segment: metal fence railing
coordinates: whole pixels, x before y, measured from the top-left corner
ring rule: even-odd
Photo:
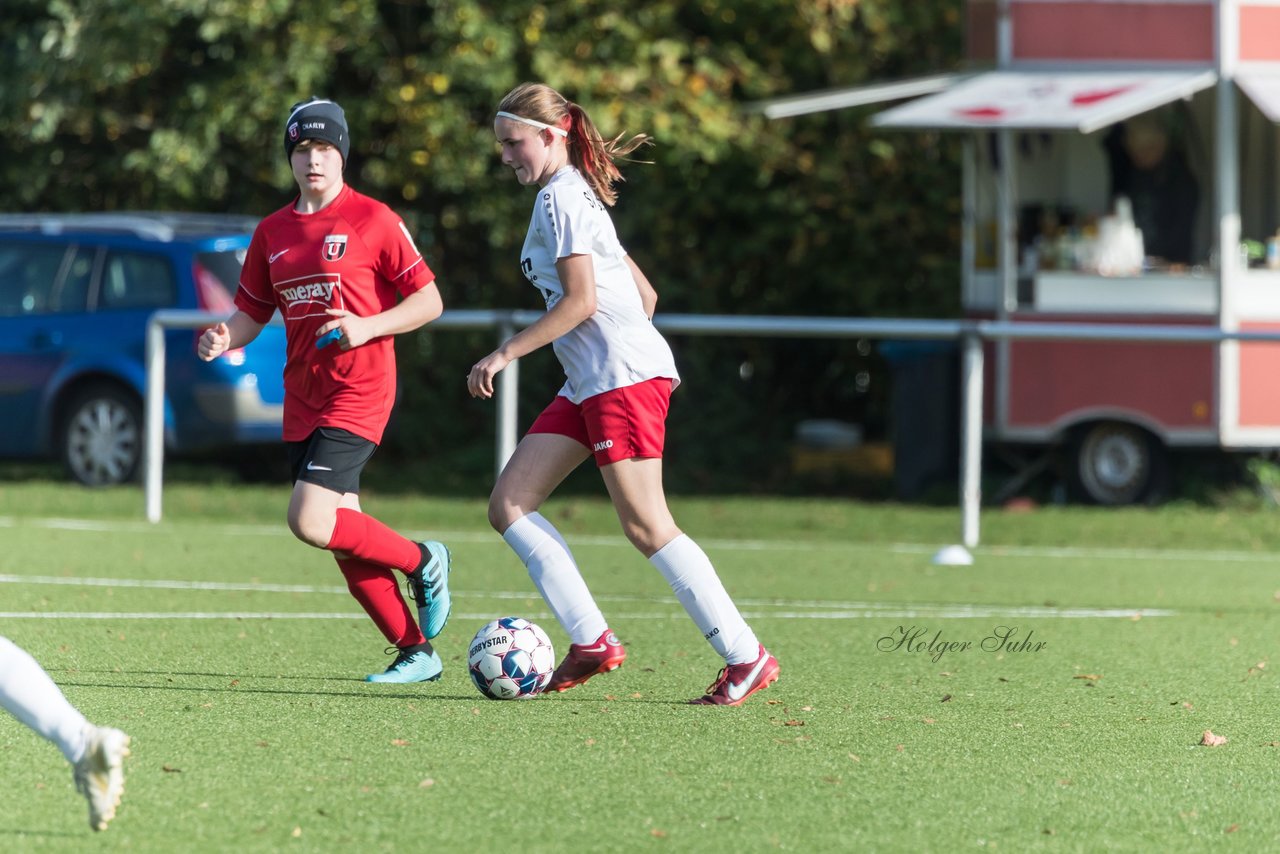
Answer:
[[[658,314],[653,323],[668,334],[753,337],[912,339],[957,340],[962,352],[960,496],[962,548],[973,548],[979,544],[982,456],[983,342],[1002,340],[1057,340],[1200,344],[1228,341],[1280,342],[1280,332],[1238,332],[1216,328],[1167,325],[1101,324],[1007,321]],[[162,513],[163,418],[165,351],[164,330],[171,328],[200,328],[224,319],[224,315],[188,310],[161,310],[152,315],[148,325],[146,343],[147,386],[145,416],[144,483],[147,519],[158,523]],[[451,310],[432,323],[432,329],[495,329],[499,343],[541,317],[543,312],[522,310]],[[496,468],[500,470],[517,445],[518,360],[499,373],[496,391],[497,417]]]

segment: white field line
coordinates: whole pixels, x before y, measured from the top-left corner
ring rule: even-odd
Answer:
[[[978,558],[1103,559],[1117,561],[1141,560],[1242,562],[1272,564],[1280,560],[1280,554],[1261,551],[1082,547],[980,546],[973,551]],[[800,552],[831,551],[933,555],[944,543],[871,543],[854,541],[772,540],[745,540],[699,537],[698,541],[705,548],[717,550]],[[26,527],[94,533],[171,533],[196,526],[195,522],[158,525],[139,520],[92,520],[57,518],[21,518],[0,515],[0,528]],[[406,532],[407,536],[418,539],[430,537],[448,542],[505,546],[496,532],[475,530],[455,531],[428,530]],[[267,525],[221,524],[198,523],[199,531],[246,536],[292,537],[282,523]],[[632,549],[631,544],[621,536],[572,535],[565,538],[571,544]]]
[[[1011,605],[837,601],[739,598],[737,602],[747,619],[801,619],[814,620],[892,618],[1099,618],[1103,619],[1174,616],[1177,612],[1166,609],[1138,608],[1083,608]],[[0,574],[0,584],[78,586],[335,595],[350,595],[344,586],[291,585],[143,579],[82,578]],[[654,614],[616,614],[622,619],[660,619],[680,615],[675,597],[603,594],[595,597],[598,602],[669,606],[671,610]],[[105,613],[85,618],[134,618],[246,619],[255,617],[246,613],[196,612],[207,616],[165,612],[152,615]],[[453,590],[454,595],[461,599],[526,601],[537,597],[536,591],[477,591]],[[347,614],[288,612],[255,613],[258,619],[345,619],[360,615],[356,612]],[[41,617],[47,615],[31,613],[0,613],[0,618]],[[476,619],[490,619],[479,614]]]
[[[1048,615],[1031,609],[960,606],[933,610],[923,609],[806,612],[797,611],[757,612],[745,610],[741,614],[747,620],[771,620],[936,619],[1008,618],[1030,617],[1082,619],[1115,618],[1131,619],[1175,615],[1172,610],[1063,609]],[[364,620],[364,612],[346,612],[0,612],[0,619],[10,620],[208,620]],[[616,621],[686,619],[684,613],[673,610],[659,613],[610,613],[610,619]],[[493,611],[485,613],[454,613],[452,617],[470,621],[488,621],[498,615]],[[519,614],[529,619],[543,620],[552,618],[548,612],[523,612]]]

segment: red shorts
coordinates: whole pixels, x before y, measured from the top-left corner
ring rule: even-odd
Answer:
[[[559,396],[539,415],[527,434],[547,433],[566,436],[577,441],[593,451],[598,467],[633,458],[662,458],[665,437],[665,420],[668,410],[672,384],[669,378],[656,378],[641,383],[616,389],[587,398],[580,404],[575,404],[565,397]]]

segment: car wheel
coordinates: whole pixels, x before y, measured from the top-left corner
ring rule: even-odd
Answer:
[[[1133,504],[1153,495],[1162,481],[1166,464],[1163,447],[1147,433],[1131,425],[1116,423],[1100,423],[1088,429],[1074,447],[1074,483],[1082,497],[1095,504],[1114,506]]]
[[[133,480],[139,472],[143,448],[142,421],[140,403],[134,396],[116,387],[102,385],[89,388],[76,394],[65,410],[60,433],[60,444],[63,461],[69,474],[77,481],[88,486],[104,486],[120,484]]]

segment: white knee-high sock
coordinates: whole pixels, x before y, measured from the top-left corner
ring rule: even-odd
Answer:
[[[517,520],[503,534],[504,539],[526,566],[534,583],[573,644],[591,644],[609,627],[583,579],[564,539],[550,522],[535,511]]]
[[[74,763],[84,755],[86,743],[84,730],[87,724],[85,717],[67,701],[62,692],[37,662],[24,650],[5,638],[0,637],[0,704],[20,721],[45,738],[57,745],[68,761]]]
[[[696,542],[683,533],[650,557],[650,561],[660,570],[678,599],[711,646],[731,665],[755,661],[759,653],[759,643],[754,633],[746,623],[725,589],[708,557]]]

